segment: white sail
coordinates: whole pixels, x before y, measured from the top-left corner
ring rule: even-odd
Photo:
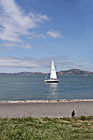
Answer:
[[[55,71],[54,61],[52,60],[51,66],[51,70],[50,79],[57,79],[56,70]]]

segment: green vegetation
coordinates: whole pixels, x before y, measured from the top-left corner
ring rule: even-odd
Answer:
[[[83,116],[80,117],[70,118],[63,117],[65,118],[46,118],[48,117],[40,118],[40,119],[28,117],[29,118],[15,118],[7,119],[9,118],[0,119],[0,140],[93,140],[93,117],[91,116],[87,117]]]

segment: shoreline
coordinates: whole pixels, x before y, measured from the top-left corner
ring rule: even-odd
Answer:
[[[93,99],[78,99],[72,100],[72,99],[70,100],[33,100],[17,101],[0,101],[0,118],[15,118],[28,117],[32,117],[36,118],[45,117],[57,118],[62,117],[71,117],[71,114],[74,109],[75,113],[75,116],[79,117],[80,116],[93,116]]]
[[[57,100],[0,100],[0,104],[1,104],[5,103],[3,104],[8,103],[12,103],[10,104],[15,103],[57,103],[70,102],[93,102],[93,99],[61,99]]]

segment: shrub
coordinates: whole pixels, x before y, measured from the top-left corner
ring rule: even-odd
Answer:
[[[84,121],[86,120],[86,117],[85,116],[81,116],[80,119]]]

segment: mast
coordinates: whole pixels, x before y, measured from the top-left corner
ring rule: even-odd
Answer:
[[[57,77],[55,67],[53,59],[51,65],[51,70],[50,79],[57,79]]]

